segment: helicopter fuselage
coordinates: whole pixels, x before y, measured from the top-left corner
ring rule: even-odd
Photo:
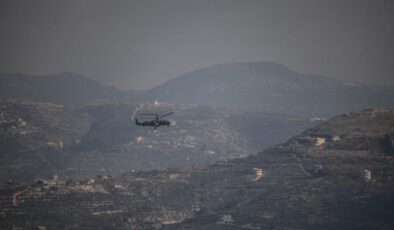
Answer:
[[[146,121],[142,121],[142,122],[137,119],[135,119],[135,121],[136,125],[143,126],[151,126],[155,128],[155,129],[160,126],[169,126],[171,124],[169,120],[158,120]]]

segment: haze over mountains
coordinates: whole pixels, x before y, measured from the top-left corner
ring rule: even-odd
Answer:
[[[0,182],[0,228],[43,229],[295,229],[391,229],[394,224],[392,217],[394,213],[393,187],[394,169],[394,109],[375,108],[335,116],[325,122],[323,118],[339,113],[370,107],[393,107],[393,91],[384,88],[339,81],[320,76],[299,74],[277,63],[262,62],[221,64],[187,73],[151,89],[142,91],[123,91],[72,73],[49,76],[28,76],[20,74],[0,74]],[[160,127],[156,132],[150,127],[135,126],[130,116],[137,107],[141,113],[163,112],[172,109],[175,113],[169,117],[174,126]]]
[[[326,77],[309,74],[302,74],[295,72],[280,64],[271,62],[258,62],[254,63],[239,63],[221,64],[193,71],[174,78],[163,84],[150,89],[138,92],[118,90],[112,87],[105,86],[99,83],[78,75],[68,73],[51,76],[28,76],[17,74],[10,75],[4,74],[0,75],[0,98],[24,98],[36,100],[57,102],[78,101],[84,101],[98,99],[114,99],[118,100],[131,99],[142,101],[163,101],[177,103],[186,103],[201,104],[252,111],[287,114],[310,118],[315,116],[324,117],[330,117],[340,113],[374,107],[386,107],[393,106],[394,89],[349,82],[345,82]]]
[[[27,230],[282,230],[394,230],[394,0],[319,0],[170,0],[162,1],[54,0],[48,1],[0,0],[0,229]]]
[[[393,105],[393,92],[382,88],[338,81],[326,77],[299,74],[279,64],[270,62],[258,62],[254,63],[236,63],[216,65],[184,74],[152,89],[137,92],[120,90],[100,83],[78,74],[64,73],[51,76],[32,76],[20,74],[0,74],[1,124],[0,138],[2,151],[0,171],[4,172],[0,178],[29,181],[39,178],[48,178],[56,174],[66,179],[82,179],[102,173],[115,175],[131,169],[137,170],[160,169],[205,163],[237,157],[244,157],[285,141],[292,136],[320,122],[309,119],[316,116],[325,117],[362,108],[377,107]],[[131,114],[137,106],[144,106],[146,111],[156,111],[170,108],[175,109],[174,121],[178,124],[168,129],[161,129],[159,134],[153,133],[150,129],[135,127],[130,119]],[[153,101],[164,102],[157,106],[153,106]]]

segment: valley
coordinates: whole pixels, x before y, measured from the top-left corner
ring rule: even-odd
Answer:
[[[33,181],[39,179],[48,179],[56,175],[65,180],[77,180],[89,178],[98,175],[117,175],[126,171],[160,169],[188,166],[235,158],[241,158],[256,153],[260,150],[281,142],[318,122],[285,115],[243,112],[238,110],[192,105],[162,104],[157,106],[132,102],[95,102],[77,105],[67,105],[20,100],[5,100],[1,103],[1,124],[3,128],[0,132],[2,155],[0,170],[0,180]],[[137,105],[145,105],[144,110],[151,111],[173,108],[175,113],[171,118],[175,125],[168,127],[161,127],[155,132],[152,128],[135,126],[130,118]]]

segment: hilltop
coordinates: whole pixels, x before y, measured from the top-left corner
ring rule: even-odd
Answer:
[[[234,108],[250,111],[277,113],[307,117],[330,117],[342,113],[373,107],[393,106],[393,89],[386,88],[351,82],[346,82],[327,77],[310,74],[300,74],[280,64],[272,62],[258,62],[254,63],[238,63],[220,64],[186,73],[170,80],[163,84],[146,91],[139,98],[145,99],[187,103],[202,104]]]

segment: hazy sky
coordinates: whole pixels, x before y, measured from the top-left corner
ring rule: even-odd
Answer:
[[[254,1],[242,0],[159,0],[155,1],[143,0],[139,1],[97,0],[24,0],[0,0],[0,72],[18,72],[36,74],[45,74],[69,71],[79,73],[120,88],[135,89],[150,88],[182,73],[220,63],[258,61],[276,61],[302,73],[313,73],[327,75],[340,79],[386,85],[394,85],[394,0],[370,0],[258,0]]]

